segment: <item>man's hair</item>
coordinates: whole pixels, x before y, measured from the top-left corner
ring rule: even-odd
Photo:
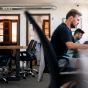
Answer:
[[[77,15],[81,16],[82,15],[79,11],[75,9],[72,9],[67,13],[66,18],[67,19],[71,16],[75,17]]]
[[[80,33],[84,34],[84,31],[79,28],[75,30],[74,35],[78,33]]]

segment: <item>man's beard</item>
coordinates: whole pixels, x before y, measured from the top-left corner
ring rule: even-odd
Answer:
[[[70,24],[71,28],[76,28],[76,26],[72,24],[71,25]]]

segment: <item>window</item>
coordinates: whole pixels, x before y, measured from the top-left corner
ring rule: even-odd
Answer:
[[[43,20],[43,29],[44,33],[48,39],[50,36],[50,32],[49,28],[50,30],[49,25],[49,20]]]
[[[16,43],[16,45],[18,41],[17,41],[19,37],[21,35],[17,33],[20,33],[18,31],[19,27],[18,29],[19,25],[19,14],[0,14],[0,43],[4,43],[2,44],[6,43],[4,44],[11,43]],[[17,36],[18,34],[19,36]],[[20,41],[20,40],[19,39],[19,41]]]
[[[50,14],[32,14],[32,15],[37,23],[40,27],[48,39],[49,37],[50,39]],[[39,40],[36,32],[34,27],[33,26],[28,20],[27,18],[27,33],[26,31],[27,37],[26,36],[27,41],[26,39],[27,42],[26,43],[28,44],[30,40],[34,38],[35,40]]]
[[[3,22],[0,22],[0,42],[3,42]]]
[[[12,42],[17,42],[17,22],[12,22]]]

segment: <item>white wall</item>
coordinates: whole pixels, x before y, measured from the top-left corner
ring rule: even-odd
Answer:
[[[82,12],[83,16],[82,17],[82,28],[85,32],[85,33],[82,39],[81,38],[81,43],[82,43],[86,40],[88,40],[88,5],[81,5],[78,7],[75,5],[70,5],[72,4],[65,5],[59,4],[58,6],[57,4],[57,9],[55,10],[31,10],[29,11],[33,14],[36,13],[34,14],[41,13],[39,14],[44,13],[50,13],[51,15],[50,22],[51,20],[50,30],[51,28],[51,35],[56,28],[62,21],[62,18],[65,18],[66,13],[71,9],[77,9]],[[1,14],[20,14],[20,36],[21,34],[20,39],[20,43],[21,45],[25,45],[26,43],[26,18],[24,14],[24,11],[20,10],[22,11],[17,10],[19,11],[0,11]]]

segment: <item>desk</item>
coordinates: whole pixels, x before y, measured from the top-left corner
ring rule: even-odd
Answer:
[[[27,47],[28,46],[23,46],[15,45],[11,45],[9,46],[0,46],[0,49],[9,49],[14,50],[15,48],[16,52],[16,80],[19,80],[20,78],[20,74],[19,73],[20,69],[20,65],[19,60],[20,52],[19,54],[20,49],[26,49]]]
[[[8,46],[0,46],[0,49],[26,49],[28,47],[26,46],[21,46],[17,45],[13,46],[15,45],[12,45]]]

